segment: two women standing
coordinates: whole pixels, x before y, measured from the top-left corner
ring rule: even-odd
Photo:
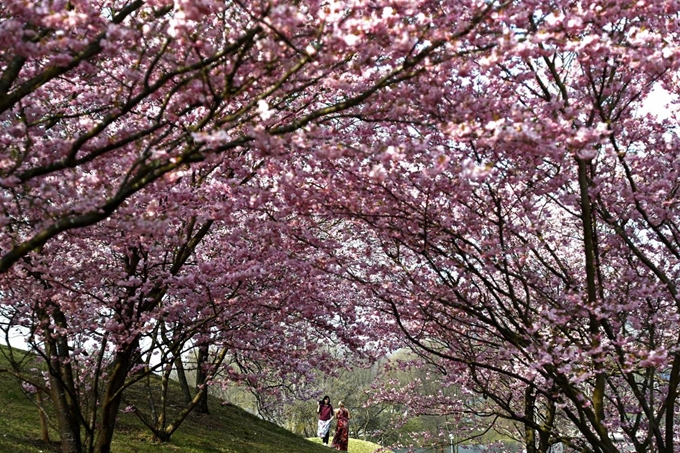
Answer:
[[[342,401],[339,402],[339,408],[334,412],[328,396],[326,396],[318,403],[317,412],[319,415],[317,435],[321,438],[323,444],[327,446],[329,438],[330,427],[333,417],[337,419],[336,431],[332,442],[331,447],[337,450],[344,451],[348,451],[348,434],[349,436],[348,424],[350,417],[350,413],[345,407]]]

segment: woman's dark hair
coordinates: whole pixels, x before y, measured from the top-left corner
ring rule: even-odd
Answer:
[[[330,397],[327,395],[325,395],[320,401],[320,403],[324,404],[323,403],[327,398],[329,401],[330,404]]]

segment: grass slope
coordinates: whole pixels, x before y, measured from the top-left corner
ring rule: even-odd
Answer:
[[[219,401],[212,399],[210,403],[211,415],[191,414],[167,444],[156,444],[151,441],[150,433],[133,414],[120,414],[112,449],[114,453],[318,453],[329,453],[329,448],[316,444],[275,425],[262,420],[231,404],[220,405]],[[39,413],[35,405],[21,393],[16,380],[6,373],[0,373],[0,453],[38,453],[59,452],[59,438],[54,427],[49,430],[50,443],[43,442],[40,428]],[[127,396],[137,404],[141,397],[134,389]],[[179,392],[175,388],[170,397],[179,401]],[[316,423],[315,414],[311,413],[309,423]],[[0,354],[0,370],[6,365]]]
[[[348,453],[393,453],[392,450],[384,448],[377,444],[371,442],[357,439],[350,438],[348,444]],[[311,441],[318,444],[321,444],[321,440],[318,438],[310,438]]]

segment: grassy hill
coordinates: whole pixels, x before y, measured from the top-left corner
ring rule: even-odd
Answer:
[[[330,449],[263,420],[231,404],[222,405],[214,398],[210,403],[211,415],[191,414],[167,444],[156,444],[151,441],[150,433],[133,414],[120,413],[112,448],[113,453],[314,453],[328,453]],[[59,453],[59,438],[54,428],[49,429],[50,444],[42,441],[39,413],[35,405],[21,392],[15,379],[6,373],[0,373],[0,453]],[[372,453],[378,445],[351,440],[349,453]],[[129,396],[133,401],[138,399],[133,390]],[[315,414],[311,413],[310,423],[316,423]],[[0,368],[4,365],[0,356]],[[179,398],[178,391],[174,397]]]
[[[371,442],[358,439],[350,438],[348,444],[348,453],[392,453],[392,451],[387,449],[382,448],[380,445]],[[317,444],[321,445],[321,440],[318,438],[312,438],[307,440],[309,440]],[[328,453],[329,449],[326,446],[324,451]],[[329,450],[332,452],[333,450]]]

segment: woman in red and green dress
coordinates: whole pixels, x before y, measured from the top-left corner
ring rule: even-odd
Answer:
[[[344,403],[340,400],[339,407],[334,415],[337,421],[336,431],[331,446],[337,450],[344,451],[348,451],[348,434],[349,436],[348,424],[350,417],[349,411],[345,408]]]

